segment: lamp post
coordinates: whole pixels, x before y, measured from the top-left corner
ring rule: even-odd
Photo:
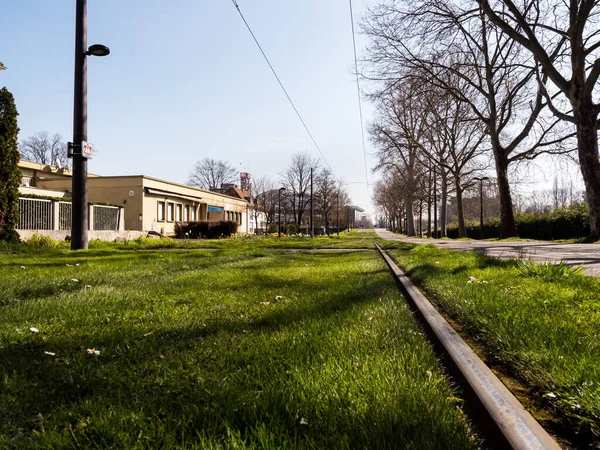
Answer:
[[[339,193],[338,191],[336,198],[336,229],[337,235],[339,238]]]
[[[489,177],[475,177],[474,180],[479,181],[480,181],[480,239],[484,239],[483,222],[483,188],[482,190],[483,181],[488,180],[489,180]]]
[[[287,189],[283,187],[279,189],[278,194],[278,238],[282,237],[281,236],[281,193]]]
[[[84,153],[82,143],[87,141],[87,56],[107,56],[110,52],[108,47],[97,44],[93,45],[86,49],[87,43],[87,0],[77,0],[76,7],[75,65],[74,78],[74,106],[73,129],[73,141],[72,145],[73,153],[72,204],[71,250],[88,249],[88,221],[87,198],[87,157]]]

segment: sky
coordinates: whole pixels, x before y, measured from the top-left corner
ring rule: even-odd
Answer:
[[[88,45],[101,43],[111,48],[109,57],[88,59],[88,139],[98,152],[88,164],[89,172],[101,175],[146,175],[184,184],[195,162],[205,157],[224,160],[255,178],[266,175],[277,181],[295,152],[307,150],[315,157],[320,157],[230,0],[88,0]],[[349,2],[345,0],[238,0],[239,6],[336,175],[345,182],[353,202],[373,214],[366,178],[355,79]],[[19,113],[20,140],[41,131],[61,134],[66,142],[72,140],[75,0],[18,0],[4,5],[0,30],[0,59],[9,70],[0,71],[0,84],[13,92]],[[376,0],[354,0],[355,23]],[[366,136],[368,179],[373,182],[374,150]],[[365,127],[373,116],[373,106],[363,101]],[[363,54],[367,38],[357,34],[358,55]]]

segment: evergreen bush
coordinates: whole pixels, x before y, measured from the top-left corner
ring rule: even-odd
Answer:
[[[0,240],[11,242],[19,242],[19,236],[15,229],[19,219],[18,203],[21,175],[18,165],[19,160],[18,143],[18,132],[17,119],[18,113],[15,105],[13,95],[5,88],[1,88],[0,93],[0,210],[3,216],[3,225],[0,229]]]

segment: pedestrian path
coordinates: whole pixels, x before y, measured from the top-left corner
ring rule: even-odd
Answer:
[[[376,233],[383,239],[420,244],[433,244],[441,248],[447,248],[456,250],[481,252],[493,257],[507,259],[511,258],[530,259],[541,262],[551,262],[556,263],[563,261],[569,265],[575,266],[584,265],[586,274],[600,276],[600,244],[580,244],[560,243],[545,241],[519,241],[503,242],[468,240],[438,240],[422,238],[417,238],[402,236],[383,229],[377,229]]]

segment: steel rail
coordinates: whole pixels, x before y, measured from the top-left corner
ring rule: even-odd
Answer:
[[[542,427],[457,333],[379,245],[374,243],[387,264],[401,289],[414,310],[421,319],[428,335],[443,358],[444,362],[454,378],[464,390],[465,400],[476,424],[484,434],[485,445],[494,448],[522,450],[528,449],[560,449],[559,445]]]

